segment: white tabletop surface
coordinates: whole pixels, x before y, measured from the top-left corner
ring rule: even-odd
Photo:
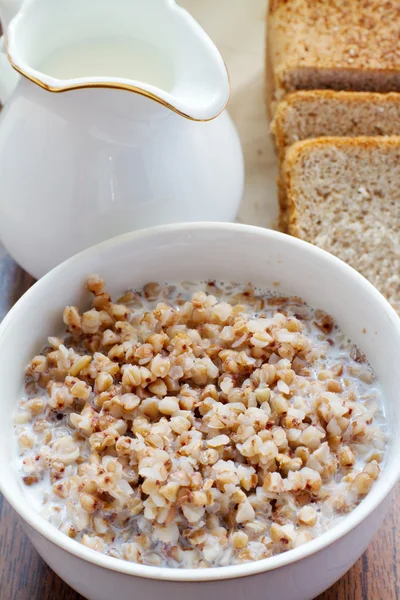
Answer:
[[[265,100],[265,79],[264,68],[265,46],[265,16],[268,0],[178,0],[179,4],[189,10],[210,36],[219,49],[227,65],[230,74],[232,89],[228,110],[235,123],[239,133],[244,153],[246,176],[244,196],[238,217],[240,222],[267,227],[276,225],[278,210],[276,188],[277,162],[270,137]]]

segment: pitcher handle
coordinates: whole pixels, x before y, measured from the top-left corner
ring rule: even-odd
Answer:
[[[15,88],[18,82],[20,77],[18,73],[12,68],[9,62],[6,51],[5,37],[3,35],[0,39],[0,102],[4,105]]]

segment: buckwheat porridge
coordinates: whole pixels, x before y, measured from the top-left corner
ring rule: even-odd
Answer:
[[[150,283],[140,291],[130,291],[113,304],[100,277],[93,275],[88,278],[88,288],[94,295],[92,308],[81,315],[73,305],[65,308],[63,318],[69,332],[63,337],[49,337],[47,347],[29,363],[26,374],[26,390],[15,418],[15,430],[19,443],[21,476],[33,505],[59,530],[88,547],[111,556],[149,565],[176,567],[214,567],[262,559],[298,546],[325,532],[356,507],[378,478],[385,451],[386,428],[380,389],[366,359],[326,313],[309,308],[300,298],[281,298],[240,286],[220,283],[165,285]]]

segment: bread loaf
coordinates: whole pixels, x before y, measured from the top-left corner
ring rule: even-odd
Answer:
[[[288,92],[299,90],[325,89],[381,92],[400,91],[400,0],[270,0],[267,23],[267,67],[271,101],[279,101]]]
[[[299,91],[288,94],[278,105],[271,129],[275,137],[281,160],[287,147],[297,141],[324,136],[365,136],[400,135],[400,93],[391,93],[385,94],[369,92],[339,92],[328,90],[314,90],[310,91]]]
[[[400,137],[327,137],[297,142],[288,148],[281,174],[281,192],[286,195],[288,206],[286,215],[288,233],[318,246],[339,257],[360,272],[384,294],[400,315]]]

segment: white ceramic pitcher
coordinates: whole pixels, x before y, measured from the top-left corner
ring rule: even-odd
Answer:
[[[237,134],[225,109],[229,94],[229,80],[225,65],[217,49],[195,20],[172,0],[26,0],[20,8],[16,0],[0,0],[0,7],[6,32],[8,58],[15,70],[11,69],[4,53],[0,55],[0,94],[5,105],[0,117],[0,238],[5,247],[28,272],[37,277],[77,251],[115,235],[146,226],[179,221],[229,221],[235,218],[243,188],[243,159]]]

